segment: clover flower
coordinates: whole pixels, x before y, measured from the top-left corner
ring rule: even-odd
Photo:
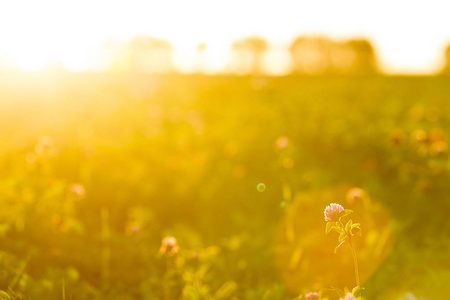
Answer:
[[[320,295],[318,293],[314,292],[311,292],[305,295],[306,300],[320,300]]]
[[[289,144],[289,139],[287,137],[283,136],[282,136],[278,138],[275,143],[276,144],[276,148],[280,150],[286,148]]]
[[[326,207],[324,211],[325,221],[327,221],[325,232],[327,234],[333,230],[340,234],[338,239],[339,243],[335,248],[334,251],[336,254],[337,249],[346,242],[350,246],[352,253],[355,270],[356,286],[353,290],[355,292],[359,292],[361,288],[359,277],[359,272],[357,258],[355,248],[353,244],[353,237],[357,234],[361,235],[360,224],[358,223],[353,223],[352,219],[349,219],[345,225],[342,223],[341,218],[344,217],[353,212],[353,210],[345,209],[340,205],[336,203],[332,203]],[[361,196],[363,191],[357,188],[353,188],[352,196],[357,197]],[[352,293],[347,293],[341,300],[357,300]],[[357,232],[353,232],[354,229]]]
[[[347,202],[351,204],[358,200],[360,200],[362,199],[364,195],[364,191],[360,188],[354,187],[350,189],[349,189],[346,195]]]
[[[340,298],[340,300],[357,300],[352,293],[347,293],[344,298]]]
[[[416,130],[411,134],[411,138],[414,142],[421,143],[426,142],[427,138],[427,133],[423,130]]]
[[[341,214],[344,210],[344,209],[341,205],[334,203],[332,203],[326,207],[324,212],[325,220],[325,221],[329,222],[331,221],[333,222],[338,221]]]
[[[85,192],[85,190],[84,186],[78,183],[74,183],[70,185],[70,192],[71,192],[76,195],[80,197],[84,196]]]
[[[441,155],[447,152],[448,150],[448,146],[446,142],[442,141],[439,141],[432,143],[430,147],[430,152],[431,154],[436,156]]]
[[[177,241],[174,237],[170,236],[163,238],[162,244],[160,248],[160,253],[163,254],[174,254],[178,252],[179,251],[179,247]]]
[[[128,224],[126,228],[126,233],[129,235],[135,234],[139,232],[141,228],[140,224],[138,222],[134,221]]]

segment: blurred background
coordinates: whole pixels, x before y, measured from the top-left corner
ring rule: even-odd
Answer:
[[[450,210],[450,165],[448,147],[450,96],[450,22],[446,15],[450,7],[445,1],[414,2],[308,1],[169,1],[18,1],[0,4],[0,271],[0,299],[261,299],[266,300],[293,299],[314,291],[331,300],[340,298],[329,289],[356,286],[350,246],[343,245],[335,255],[337,233],[325,234],[324,207],[333,202],[355,211],[348,217],[361,224],[363,236],[354,239],[366,299],[447,299],[450,292],[450,226],[445,222]]]

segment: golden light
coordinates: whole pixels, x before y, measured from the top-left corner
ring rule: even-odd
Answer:
[[[262,36],[272,44],[264,58],[266,71],[273,74],[282,74],[288,71],[289,58],[285,49],[297,35],[310,34],[322,34],[337,40],[355,37],[368,37],[376,48],[382,70],[391,73],[429,73],[437,71],[443,63],[443,49],[450,40],[450,23],[445,13],[450,7],[446,1],[435,0],[425,6],[407,1],[392,2],[384,0],[367,4],[355,0],[333,1],[326,0],[305,2],[290,0],[275,2],[250,0],[245,2],[234,0],[213,3],[205,0],[148,2],[141,0],[129,2],[123,1],[63,1],[45,0],[41,1],[11,1],[1,6],[0,13],[0,60],[26,71],[36,71],[50,65],[59,64],[70,71],[101,70],[105,60],[99,50],[104,42],[110,38],[128,40],[137,35],[146,35],[169,41],[174,47],[174,64],[179,71],[212,73],[222,71],[228,63],[230,46],[235,39],[252,35]],[[200,43],[205,43],[208,47],[199,55],[197,50]]]

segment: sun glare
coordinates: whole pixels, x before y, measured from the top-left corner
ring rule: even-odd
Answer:
[[[24,71],[31,72],[40,70],[47,64],[48,60],[45,54],[46,53],[34,53],[29,55],[25,55],[19,52],[14,52],[18,55],[14,55],[16,56],[12,58],[13,63],[20,69]]]
[[[3,50],[3,57],[1,58],[6,60],[8,64],[10,64],[24,71],[37,71],[45,67],[50,60],[52,43],[51,39],[42,37],[38,38],[18,36],[8,41],[9,40],[4,41]]]
[[[289,59],[286,49],[296,36],[316,34],[328,36],[334,39],[346,39],[354,37],[368,37],[375,47],[382,70],[389,73],[433,73],[442,65],[443,49],[450,41],[450,23],[445,13],[448,3],[436,0],[425,8],[418,4],[401,1],[391,4],[384,0],[366,5],[354,0],[346,0],[339,2],[324,0],[306,3],[289,0],[283,0],[278,3],[250,0],[242,3],[236,0],[213,4],[205,0],[150,2],[139,0],[131,2],[89,1],[84,0],[63,2],[51,0],[34,2],[16,1],[0,5],[0,64],[12,65],[25,71],[36,71],[51,66],[59,66],[71,71],[100,70],[105,68],[104,53],[100,52],[101,47],[108,39],[129,40],[138,35],[145,35],[168,41],[173,45],[173,64],[178,71],[212,73],[223,71],[229,61],[231,44],[237,39],[252,35],[261,36],[271,44],[264,56],[264,69],[272,74],[282,74],[289,70]],[[412,11],[399,22],[398,18],[404,3]],[[421,16],[420,22],[416,20],[416,14]],[[206,47],[198,48],[203,43]]]
[[[60,45],[54,45],[54,47],[45,49],[36,47],[34,49],[30,50],[28,43],[12,45],[6,55],[3,55],[9,63],[23,71],[30,72],[38,71],[49,68],[61,67],[70,71],[75,72],[85,71],[90,69],[94,69],[98,64],[98,55],[97,50],[93,47],[89,48],[85,47],[74,47],[70,48],[58,47]]]

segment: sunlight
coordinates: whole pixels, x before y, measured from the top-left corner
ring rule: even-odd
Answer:
[[[92,69],[99,65],[98,50],[93,46],[82,44],[74,45],[60,44],[49,41],[45,42],[40,40],[40,44],[32,46],[30,41],[21,41],[21,43],[12,43],[8,45],[8,51],[4,55],[9,62],[21,70],[28,72],[33,72],[41,70],[47,67],[57,66],[61,66],[69,71],[78,72]]]
[[[449,198],[450,190],[450,92],[450,6],[443,0],[415,1],[303,0],[163,0],[33,0],[0,1],[0,299],[18,300],[41,299],[182,300],[197,299],[300,300],[445,299],[450,292]]]
[[[46,66],[52,57],[54,42],[50,36],[40,35],[42,36],[28,36],[20,35],[16,36],[12,35],[8,39],[4,38],[3,49],[3,55],[2,59],[6,59],[12,65],[22,70],[31,72],[38,71]],[[25,28],[17,28],[18,31],[25,31]]]
[[[44,68],[48,62],[47,53],[43,52],[39,53],[39,52],[28,53],[20,52],[19,50],[13,54],[12,60],[13,64],[23,71],[30,72],[38,71]]]
[[[287,73],[290,71],[290,67],[291,59],[288,51],[280,47],[274,47],[273,49],[269,49],[266,53],[264,63],[263,61],[265,71],[272,75],[282,75]]]
[[[93,68],[99,65],[99,59],[96,55],[98,51],[95,47],[87,47],[81,44],[80,46],[76,47],[77,46],[71,47],[61,48],[59,53],[57,55],[58,59],[65,68],[70,71],[77,72],[88,70]]]
[[[261,36],[271,44],[288,47],[296,36],[316,34],[339,40],[357,37],[369,38],[376,49],[382,70],[389,73],[433,73],[442,66],[443,49],[450,41],[450,24],[445,13],[450,6],[444,1],[434,0],[426,8],[419,4],[400,1],[391,4],[384,0],[366,5],[354,0],[346,0],[339,2],[325,0],[306,2],[283,0],[278,3],[252,0],[244,2],[234,0],[214,4],[204,0],[152,2],[139,0],[128,3],[121,1],[66,1],[45,0],[32,2],[22,1],[12,1],[0,6],[0,62],[13,65],[25,71],[36,71],[45,67],[52,61],[71,71],[96,70],[104,69],[106,60],[98,54],[102,44],[110,38],[125,41],[129,40],[138,35],[145,35],[170,42],[173,46],[173,59],[175,68],[179,71],[189,73],[198,71],[208,74],[223,71],[229,62],[231,44],[237,39],[248,36]],[[266,53],[265,68],[272,74],[281,74],[287,70],[286,52],[275,47]],[[410,13],[402,16],[402,23],[397,19],[407,4]],[[201,54],[197,48],[202,42],[207,45]]]
[[[227,61],[229,60],[229,53],[227,50],[228,48],[224,45],[219,43],[213,44],[208,44],[206,50],[205,49],[204,64],[199,69],[205,73],[213,73],[218,72],[225,69]]]

